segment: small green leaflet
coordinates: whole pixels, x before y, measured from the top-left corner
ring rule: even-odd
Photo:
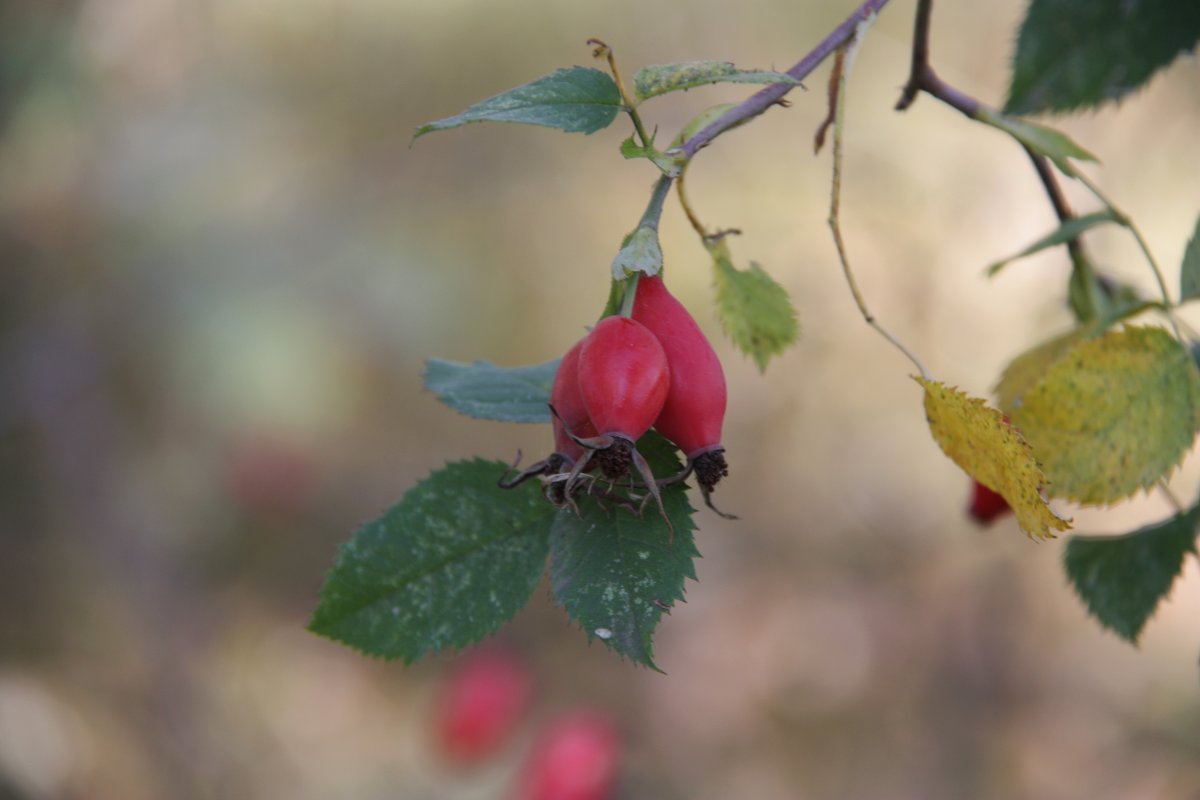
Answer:
[[[569,132],[593,133],[606,127],[614,121],[621,108],[620,93],[610,76],[598,69],[577,66],[563,69],[475,104],[459,114],[422,125],[413,136],[414,141],[426,133],[454,128],[470,123],[485,121],[522,123],[554,128]]]
[[[652,635],[662,615],[684,597],[684,579],[696,579],[692,560],[699,555],[693,539],[693,512],[682,484],[663,490],[662,499],[675,532],[669,540],[667,526],[651,500],[638,517],[625,509],[601,504],[591,497],[580,497],[577,512],[565,508],[555,517],[551,540],[550,579],[554,595],[572,619],[580,624],[590,639],[598,639],[623,656],[658,671],[653,658]],[[655,434],[647,434],[638,446],[658,477],[666,477],[682,467],[668,442]]]
[[[1009,263],[1034,254],[1048,248],[1066,243],[1093,227],[1109,222],[1117,221],[1110,211],[1106,210],[1072,218],[1061,224],[1056,230],[1036,241],[1018,253],[988,265],[987,276],[993,276]]]
[[[464,415],[489,420],[524,423],[543,423],[551,421],[547,405],[559,359],[532,366],[506,368],[481,360],[466,364],[431,358],[426,361],[424,380],[426,388],[435,393],[444,404]]]
[[[730,110],[736,106],[732,103],[725,103],[712,106],[699,114],[688,122],[672,142],[671,147],[678,147],[691,138],[725,115]],[[733,127],[738,127],[746,122],[742,121]]]
[[[1139,88],[1180,54],[1192,49],[1200,38],[1200,3],[1188,0],[1032,0],[1017,40],[1011,81],[1005,111],[1020,114],[1070,111],[1095,107],[1112,100],[1118,100]]]
[[[801,83],[787,74],[773,71],[739,69],[729,62],[705,60],[646,66],[639,70],[634,77],[634,90],[639,101],[671,92],[690,89],[704,85],[718,83],[739,83],[762,84],[785,83],[798,87]]]
[[[527,602],[544,570],[551,527],[556,511],[532,484],[508,491],[497,488],[496,481],[507,469],[503,463],[477,459],[452,463],[421,481],[379,519],[362,526],[340,550],[320,594],[320,599],[309,626],[312,632],[344,643],[369,655],[411,662],[428,653],[473,644],[496,630]]]
[[[760,371],[764,371],[770,358],[781,353],[796,341],[800,332],[797,314],[784,288],[757,264],[752,262],[747,270],[739,270],[733,265],[728,248],[723,239],[707,245],[713,260],[717,310],[724,330],[735,345],[754,360]]]
[[[1069,581],[1092,615],[1103,625],[1135,645],[1141,631],[1180,573],[1186,553],[1195,552],[1196,528],[1200,518],[1200,507],[1194,507],[1187,512],[1160,523],[1121,536],[1111,537],[1077,536],[1069,540],[1064,555],[1064,567]]]
[[[1050,483],[1048,494],[1088,504],[1110,504],[1151,486],[1171,471],[1189,449],[1200,426],[1200,375],[1188,350],[1161,328],[1134,326],[1083,342],[1055,361],[1036,385],[1024,393],[1022,401],[1012,411],[1012,418],[1034,450]]]
[[[1181,270],[1181,302],[1200,297],[1200,217],[1198,217],[1192,236],[1185,249]]]
[[[975,119],[1004,131],[1035,152],[1052,160],[1065,175],[1074,176],[1075,171],[1069,159],[1098,162],[1097,158],[1077,144],[1065,134],[1052,128],[1026,120],[1004,115],[986,107],[982,107],[976,112]]]
[[[673,178],[679,175],[686,158],[680,153],[673,154],[661,152],[654,148],[653,143],[645,147],[638,145],[632,135],[621,143],[620,150],[623,157],[627,159],[645,158],[649,160],[667,176]]]

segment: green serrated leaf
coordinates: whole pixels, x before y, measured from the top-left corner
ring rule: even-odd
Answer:
[[[993,263],[987,269],[987,276],[993,276],[1009,263],[1036,253],[1048,248],[1066,243],[1088,230],[1104,223],[1117,221],[1110,211],[1106,210],[1072,218],[1059,226],[1056,230],[1036,241],[1018,253]]]
[[[1198,217],[1192,236],[1185,249],[1181,270],[1181,302],[1200,297],[1200,217]]]
[[[1064,567],[1071,584],[1090,612],[1102,624],[1135,645],[1142,629],[1181,572],[1185,555],[1196,550],[1196,528],[1200,518],[1200,507],[1194,507],[1185,513],[1125,535],[1113,537],[1078,536],[1069,539],[1064,555]]]
[[[1004,115],[986,107],[981,107],[975,114],[975,119],[1004,131],[1035,152],[1052,160],[1064,174],[1074,176],[1075,170],[1069,159],[1099,162],[1096,157],[1076,143],[1065,134],[1053,128],[1026,120]]]
[[[656,226],[641,225],[626,237],[611,266],[613,279],[619,281],[624,279],[636,272],[654,275],[661,271],[663,264],[663,256]]]
[[[1025,393],[1023,401],[1012,410],[1012,419],[1033,447],[1050,482],[1049,494],[1088,504],[1105,504],[1118,501],[1154,484],[1177,465],[1191,445],[1200,424],[1200,375],[1188,351],[1162,328],[1130,327],[1081,343],[1051,365],[1037,385]]]
[[[593,133],[606,127],[614,121],[621,108],[621,97],[616,85],[608,74],[593,68],[575,66],[563,69],[475,104],[459,114],[422,125],[414,132],[413,141],[430,132],[451,129],[470,123],[485,121],[521,123],[554,128],[569,132]]]
[[[503,462],[476,460],[452,463],[421,481],[379,519],[362,526],[340,550],[320,594],[320,599],[309,626],[314,633],[345,643],[369,655],[411,662],[428,653],[473,644],[496,630],[525,604],[543,573],[555,510],[532,484],[508,491],[497,488],[495,480],[507,470]]]
[[[647,66],[639,70],[634,77],[634,90],[639,101],[671,92],[689,89],[704,85],[718,83],[741,83],[762,84],[785,83],[795,86],[802,84],[785,73],[772,71],[739,69],[733,63],[707,60]]]
[[[1193,48],[1200,38],[1200,3],[1163,0],[1032,0],[1019,33],[1013,64],[1013,73],[1005,110],[1014,113],[1062,112],[1094,107],[1111,100],[1120,99],[1146,83],[1156,71],[1172,62],[1178,55]]]
[[[713,260],[717,311],[726,334],[737,347],[754,360],[760,371],[764,371],[770,358],[781,353],[798,339],[799,329],[797,314],[784,288],[780,285],[756,263],[751,263],[747,270],[739,270],[733,265],[727,245],[722,241],[707,245]]]
[[[637,144],[633,136],[630,136],[620,144],[620,152],[625,159],[647,158],[666,175],[673,178],[679,175],[685,160],[682,153],[673,153],[659,151],[653,147],[653,141],[648,147],[643,147]]]
[[[506,368],[481,360],[466,364],[431,358],[426,360],[424,379],[425,387],[436,394],[443,403],[462,414],[480,419],[524,423],[543,423],[551,421],[547,405],[559,359],[532,366]]]
[[[555,597],[591,639],[599,639],[621,655],[655,670],[652,636],[662,615],[684,597],[684,579],[696,579],[692,560],[699,556],[693,537],[692,509],[682,484],[663,490],[662,501],[675,531],[671,539],[667,525],[651,502],[638,517],[623,507],[603,506],[591,497],[580,498],[578,513],[564,508],[555,519],[551,539],[550,578]],[[656,435],[647,435],[638,445],[657,476],[672,474],[682,466],[668,442]]]

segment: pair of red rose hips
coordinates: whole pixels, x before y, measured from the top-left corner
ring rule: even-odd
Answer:
[[[689,312],[667,289],[660,275],[640,277],[629,316],[611,316],[602,320],[563,356],[551,393],[556,453],[504,485],[512,485],[535,473],[559,480],[560,498],[566,500],[578,489],[584,472],[596,465],[609,480],[621,478],[634,466],[662,509],[659,487],[679,482],[695,471],[706,504],[713,507],[709,495],[721,477],[728,474],[721,437],[727,394],[723,370],[714,350]],[[680,474],[657,482],[634,444],[653,426],[684,453],[688,463]]]

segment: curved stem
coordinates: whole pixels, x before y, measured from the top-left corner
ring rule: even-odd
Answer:
[[[630,117],[643,147],[650,147],[652,139],[648,135],[636,107],[623,82],[612,48],[600,39],[592,38],[587,40],[587,44],[594,46],[593,55],[598,58],[602,57],[606,59],[621,98],[624,109]]]
[[[1136,223],[1127,215],[1115,206],[1096,184],[1083,173],[1076,170],[1072,176],[1081,182],[1107,209],[1113,216],[1117,222],[1130,231],[1147,261],[1154,275],[1162,296],[1168,321],[1177,339],[1184,340],[1172,312],[1173,304],[1162,271]]]

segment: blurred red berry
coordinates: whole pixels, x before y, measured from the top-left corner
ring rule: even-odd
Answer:
[[[437,708],[437,725],[440,749],[447,757],[462,762],[473,762],[487,757],[509,739],[530,703],[533,686],[532,678],[525,663],[508,650],[494,647],[479,649],[468,654],[449,677],[443,687]]]
[[[985,486],[977,480],[973,482],[968,513],[975,521],[983,525],[990,524],[997,518],[1011,512],[1011,508],[1005,499],[998,493]]]
[[[523,768],[520,786],[514,800],[604,800],[610,797],[617,779],[621,750],[620,736],[609,717],[592,711],[579,711],[560,718],[550,724],[543,730]]]

